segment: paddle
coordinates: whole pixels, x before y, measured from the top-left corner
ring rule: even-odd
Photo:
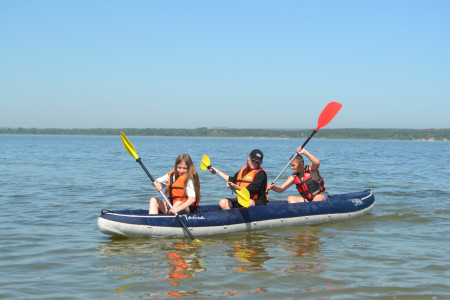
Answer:
[[[249,192],[246,188],[239,190],[232,186],[229,187],[237,194],[237,199],[239,204],[244,207],[249,207],[250,203],[250,196]],[[210,169],[211,167],[210,160],[208,156],[207,155],[203,155],[200,167],[203,170]],[[215,174],[226,182],[228,181],[213,170],[214,175]]]
[[[121,130],[121,136],[122,142],[124,146],[128,153],[136,159],[136,160],[141,166],[150,179],[153,185],[155,180],[142,162],[140,157],[137,154],[132,144]],[[196,239],[188,229],[181,219],[177,212],[175,215],[182,227],[186,232],[191,239],[197,242],[200,242],[200,240]],[[172,210],[173,207],[166,197],[164,193],[160,192],[166,202]]]
[[[342,104],[337,102],[331,102],[327,104],[327,105],[323,110],[320,115],[318,120],[318,124],[317,126],[301,147],[303,149],[316,132],[321,128],[327,125],[335,116],[338,113],[342,106]],[[292,157],[288,163],[272,183],[273,185],[285,171],[289,166],[294,159],[298,156],[298,155],[297,151]]]

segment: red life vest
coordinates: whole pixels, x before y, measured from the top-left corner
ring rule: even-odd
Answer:
[[[303,179],[302,181],[298,175],[299,174],[294,174],[294,181],[296,185],[297,189],[302,197],[309,201],[312,201],[313,197],[318,194],[325,191],[326,189],[324,185],[324,181],[319,171],[317,171],[319,178],[316,180],[313,179],[310,173],[309,169],[304,172]]]
[[[255,177],[258,172],[263,171],[265,172],[265,170],[261,168],[256,170],[257,169],[252,170],[247,173],[243,174],[247,169],[247,167],[243,167],[239,172],[237,178],[236,184],[241,187],[246,187],[250,185],[253,181]],[[252,198],[253,200],[257,200],[259,198],[259,194],[254,194]],[[268,200],[268,197],[266,192],[265,195],[266,200]]]
[[[167,188],[167,192],[169,201],[173,204],[179,201],[185,202],[188,200],[188,196],[185,193],[185,184],[186,176],[182,175],[175,179],[174,172],[175,171],[171,171],[168,175],[169,175],[169,179]],[[198,206],[198,200],[196,196],[196,201],[190,206]]]

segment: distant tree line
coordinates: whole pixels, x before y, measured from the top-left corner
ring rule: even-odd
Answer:
[[[206,127],[192,129],[160,128],[126,128],[120,129],[102,128],[80,129],[36,128],[0,128],[0,134],[16,134],[39,135],[120,135],[121,130],[131,136],[157,136],[180,137],[253,137],[276,138],[307,138],[313,130],[309,129],[289,130],[283,129],[210,129]],[[315,134],[315,138],[340,139],[361,139],[396,140],[429,140],[446,141],[450,140],[450,129],[358,129],[351,128],[347,129],[322,129]]]

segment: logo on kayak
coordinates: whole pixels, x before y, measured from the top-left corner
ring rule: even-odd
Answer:
[[[203,216],[187,216],[185,215],[186,220],[203,220],[206,218]]]
[[[363,205],[363,201],[361,199],[355,198],[353,199],[349,199],[350,203],[351,202],[356,206]]]

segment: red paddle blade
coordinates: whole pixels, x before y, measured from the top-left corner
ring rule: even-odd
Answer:
[[[320,115],[318,120],[318,124],[314,131],[316,131],[325,126],[332,120],[342,107],[342,104],[337,102],[330,102],[324,109]]]

